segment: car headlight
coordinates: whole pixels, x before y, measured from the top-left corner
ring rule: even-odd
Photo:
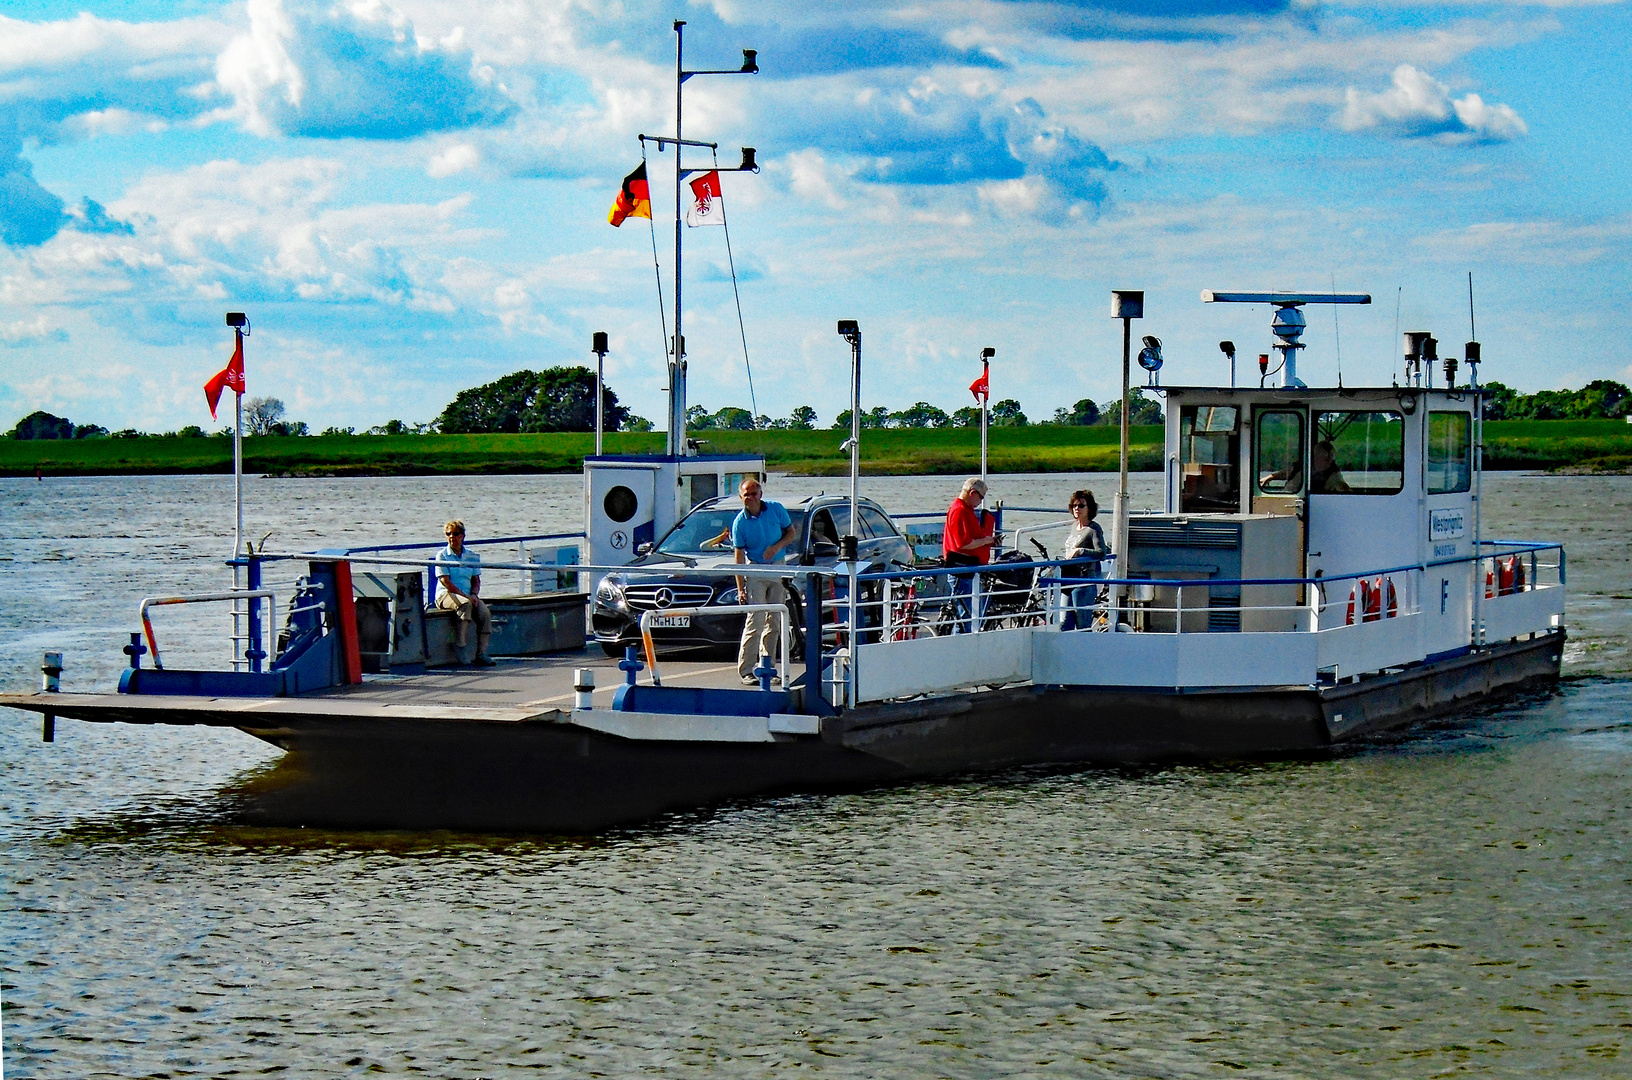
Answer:
[[[714,603],[718,605],[734,605],[739,603],[739,594],[736,586],[730,586],[720,592],[714,599]]]
[[[609,580],[603,580],[599,585],[596,592],[596,601],[608,606],[617,606],[623,604],[624,594],[620,585]]]

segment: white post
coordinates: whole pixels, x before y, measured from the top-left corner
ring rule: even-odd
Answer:
[[[235,560],[241,556],[243,544],[242,458],[242,393],[238,391],[235,395],[234,464],[235,519],[233,555]],[[239,333],[241,347],[241,331]],[[237,584],[235,570],[235,585]]]
[[[987,480],[988,474],[988,435],[990,402],[989,363],[983,359],[983,373],[986,389],[982,396],[980,477],[983,482]]]
[[[1129,527],[1128,484],[1130,425],[1129,406],[1130,374],[1131,319],[1143,317],[1143,291],[1113,290],[1112,317],[1121,319],[1123,326],[1122,361],[1122,396],[1120,400],[1120,431],[1119,484],[1116,496],[1113,546],[1115,578],[1126,580],[1128,571],[1128,531]],[[1115,630],[1125,586],[1113,584],[1110,588],[1111,630]]]

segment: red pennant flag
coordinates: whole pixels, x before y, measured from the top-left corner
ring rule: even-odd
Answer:
[[[230,388],[241,397],[245,391],[245,376],[243,363],[242,342],[241,337],[237,342],[234,353],[226,368],[209,379],[204,385],[207,401],[211,411],[213,421],[216,417],[218,403],[224,388]]]
[[[989,369],[983,369],[982,375],[973,382],[969,388],[977,401],[984,399],[989,400]]]

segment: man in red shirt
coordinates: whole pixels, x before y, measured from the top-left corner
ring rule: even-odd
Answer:
[[[943,535],[943,563],[953,567],[977,566],[989,563],[993,545],[998,541],[995,533],[996,517],[978,509],[987,492],[986,482],[972,477],[965,481],[958,497],[954,499],[948,509]],[[952,588],[955,598],[970,595],[974,574],[962,574],[955,577]],[[961,629],[967,632],[973,628],[968,619],[968,602],[959,599],[956,606]]]

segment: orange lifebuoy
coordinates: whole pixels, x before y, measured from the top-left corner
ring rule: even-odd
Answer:
[[[1376,621],[1382,617],[1382,581],[1380,577],[1369,583],[1362,582],[1366,587],[1365,592],[1366,596],[1364,622]]]
[[[1497,590],[1499,595],[1511,595],[1514,591],[1516,556],[1499,559],[1497,565]]]
[[[1398,612],[1397,597],[1394,585],[1391,577],[1387,579],[1386,589],[1387,594],[1386,617],[1391,618],[1396,617]]]
[[[1492,570],[1487,569],[1485,577],[1485,598],[1489,599],[1493,598],[1495,594],[1494,587],[1494,576]]]

